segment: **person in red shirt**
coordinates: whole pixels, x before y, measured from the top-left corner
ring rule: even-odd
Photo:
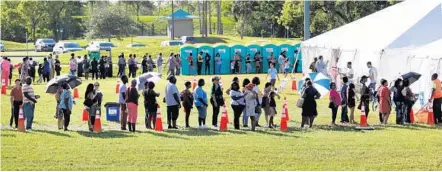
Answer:
[[[189,75],[195,74],[194,73],[194,63],[192,55],[192,53],[190,53],[187,59],[187,60],[189,64]]]
[[[12,107],[12,112],[10,120],[10,125],[12,128],[13,121],[14,119],[15,127],[16,129],[18,126],[19,109],[22,104],[23,104],[23,95],[21,85],[21,80],[20,79],[16,79],[14,88],[12,89],[10,95],[10,99]]]

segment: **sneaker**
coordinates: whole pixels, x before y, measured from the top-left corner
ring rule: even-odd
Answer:
[[[248,125],[243,125],[243,127],[248,128]]]
[[[70,131],[68,129],[64,129],[64,131]]]
[[[168,126],[168,129],[173,129],[173,127],[172,126]]]
[[[269,126],[268,128],[273,129],[274,127],[270,125]]]

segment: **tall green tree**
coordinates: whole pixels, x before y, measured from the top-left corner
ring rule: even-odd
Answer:
[[[235,20],[237,22],[236,27],[237,32],[240,34],[240,38],[243,39],[245,33],[249,35],[252,31],[251,27],[253,20],[250,18],[253,17],[253,10],[257,4],[257,2],[255,1],[247,1],[235,0],[237,1],[233,1],[232,8],[231,10]]]
[[[36,33],[37,25],[41,22],[42,22],[44,18],[48,15],[46,11],[46,8],[47,2],[27,1],[21,1],[18,7],[18,9],[22,14],[23,15],[25,20],[26,20],[27,26],[29,26],[31,31],[31,35],[30,39],[34,40],[34,44],[36,40]]]

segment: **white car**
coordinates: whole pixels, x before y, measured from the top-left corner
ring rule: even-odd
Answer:
[[[36,52],[47,51],[53,51],[53,47],[54,47],[56,43],[54,39],[37,39],[36,43],[35,44],[35,50]]]
[[[85,49],[81,48],[79,44],[74,42],[59,42],[57,43],[56,43],[53,49],[53,53],[56,54],[66,53],[68,52],[81,51]]]
[[[0,41],[0,51],[3,52],[5,51],[5,47],[3,43]]]
[[[169,46],[179,46],[183,45],[183,42],[180,40],[171,40],[169,41],[163,41],[161,44],[162,47]]]
[[[88,50],[96,50],[98,48],[100,50],[110,51],[113,47],[117,47],[112,43],[110,42],[98,41],[91,41],[93,42],[89,43],[87,48],[85,49]]]

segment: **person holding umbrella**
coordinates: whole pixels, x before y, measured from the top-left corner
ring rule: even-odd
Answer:
[[[68,131],[68,127],[70,122],[70,116],[72,111],[73,103],[74,105],[73,97],[70,91],[69,90],[69,85],[67,84],[63,84],[62,89],[63,87],[63,90],[60,96],[60,100],[59,109],[61,109],[61,113],[63,114],[64,124],[64,131]]]

